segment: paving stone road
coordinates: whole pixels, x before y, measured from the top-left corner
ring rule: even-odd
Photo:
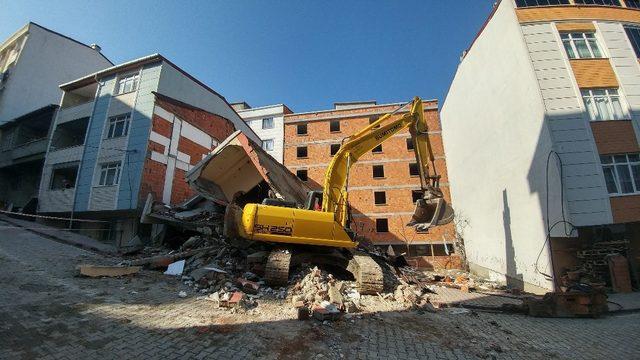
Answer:
[[[155,272],[145,271],[131,278],[115,279],[91,279],[75,277],[75,265],[82,263],[107,263],[116,261],[44,238],[0,222],[0,359],[232,359],[254,358],[275,359],[465,359],[486,358],[509,359],[640,359],[640,312],[597,319],[541,319],[515,315],[474,312],[456,314],[454,310],[435,313],[387,312],[361,318],[354,318],[327,325],[313,321],[297,322],[292,308],[263,302],[251,313],[232,314],[192,295],[184,299],[177,297],[178,291],[186,289],[178,280]]]

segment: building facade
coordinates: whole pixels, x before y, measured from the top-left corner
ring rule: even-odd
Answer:
[[[283,163],[284,153],[284,115],[293,113],[285,104],[279,104],[253,108],[245,102],[231,104],[255,133],[262,139],[263,148],[272,156],[281,163]]]
[[[34,210],[50,129],[61,94],[58,84],[113,65],[101,52],[97,45],[89,46],[33,23],[29,23],[5,40],[0,46],[0,208],[10,207],[15,211],[22,211],[29,201],[33,203],[28,211]]]
[[[452,196],[458,214],[469,220],[464,235],[467,256],[473,270],[490,274],[515,286],[544,291],[565,286],[568,275],[587,282],[610,282],[605,258],[592,262],[584,254],[596,254],[594,248],[607,250],[615,241],[634,267],[640,254],[638,222],[640,218],[640,149],[638,139],[640,127],[640,2],[628,0],[501,0],[497,5],[470,48],[463,56],[441,112]]]
[[[4,123],[49,105],[58,103],[61,95],[59,84],[69,81],[84,75],[113,65],[100,51],[100,47],[96,45],[89,46],[63,35],[33,23],[29,23],[5,40],[0,46],[0,124]]]
[[[137,232],[139,210],[150,192],[156,200],[171,204],[181,202],[192,195],[185,183],[184,174],[235,129],[241,130],[259,144],[259,139],[230,106],[223,97],[160,55],[154,54],[91,74],[77,80],[61,85],[63,93],[48,149],[40,187],[39,212],[48,214],[65,213],[78,218],[111,219],[98,233],[89,235],[124,246]]]
[[[455,252],[455,231],[453,223],[433,228],[427,233],[417,233],[414,228],[405,225],[410,221],[420,189],[419,175],[410,134],[407,128],[395,135],[354,164],[350,172],[349,183],[349,201],[352,212],[352,229],[377,245],[386,249],[390,244],[397,253],[406,253],[410,256],[420,257],[426,262],[425,266],[460,266],[458,257],[448,256]],[[365,127],[383,115],[396,110],[404,104],[398,103],[379,105],[372,101],[357,103],[336,103],[333,110],[288,114],[284,116],[284,165],[314,189],[322,189],[325,173],[332,157],[336,153],[344,139]],[[424,103],[430,138],[436,158],[436,170],[441,177],[441,184],[445,199],[449,200],[447,172],[441,135],[437,101],[431,100]],[[406,105],[394,117],[400,116],[409,109]]]

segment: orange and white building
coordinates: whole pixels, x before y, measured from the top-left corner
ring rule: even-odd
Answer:
[[[640,254],[640,64],[640,0],[503,0],[498,2],[486,23],[463,56],[441,112],[443,130],[452,198],[457,214],[467,224],[463,234],[471,270],[492,275],[511,284],[534,290],[545,291],[557,287],[562,274],[580,263],[576,253],[598,241],[622,241],[628,248],[626,254],[632,269]]]

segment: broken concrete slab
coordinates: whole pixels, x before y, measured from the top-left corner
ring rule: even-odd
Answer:
[[[225,205],[232,202],[237,193],[247,193],[262,182],[266,182],[272,190],[284,200],[303,205],[308,193],[311,189],[285,167],[240,131],[236,131],[216,147],[214,151],[197,164],[185,175],[190,186],[197,192],[215,202]]]
[[[185,264],[185,260],[181,260],[176,262],[169,264],[167,270],[163,273],[166,275],[174,275],[172,276],[182,275],[184,268]]]
[[[131,275],[138,273],[142,267],[140,266],[108,266],[86,265],[77,266],[80,275],[90,277],[117,277]]]

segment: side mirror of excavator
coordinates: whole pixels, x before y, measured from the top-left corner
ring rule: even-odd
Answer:
[[[411,220],[406,226],[414,226],[417,232],[427,232],[432,227],[449,223],[453,220],[454,212],[451,206],[441,197],[426,198],[428,199],[422,198],[417,200],[415,210]]]

